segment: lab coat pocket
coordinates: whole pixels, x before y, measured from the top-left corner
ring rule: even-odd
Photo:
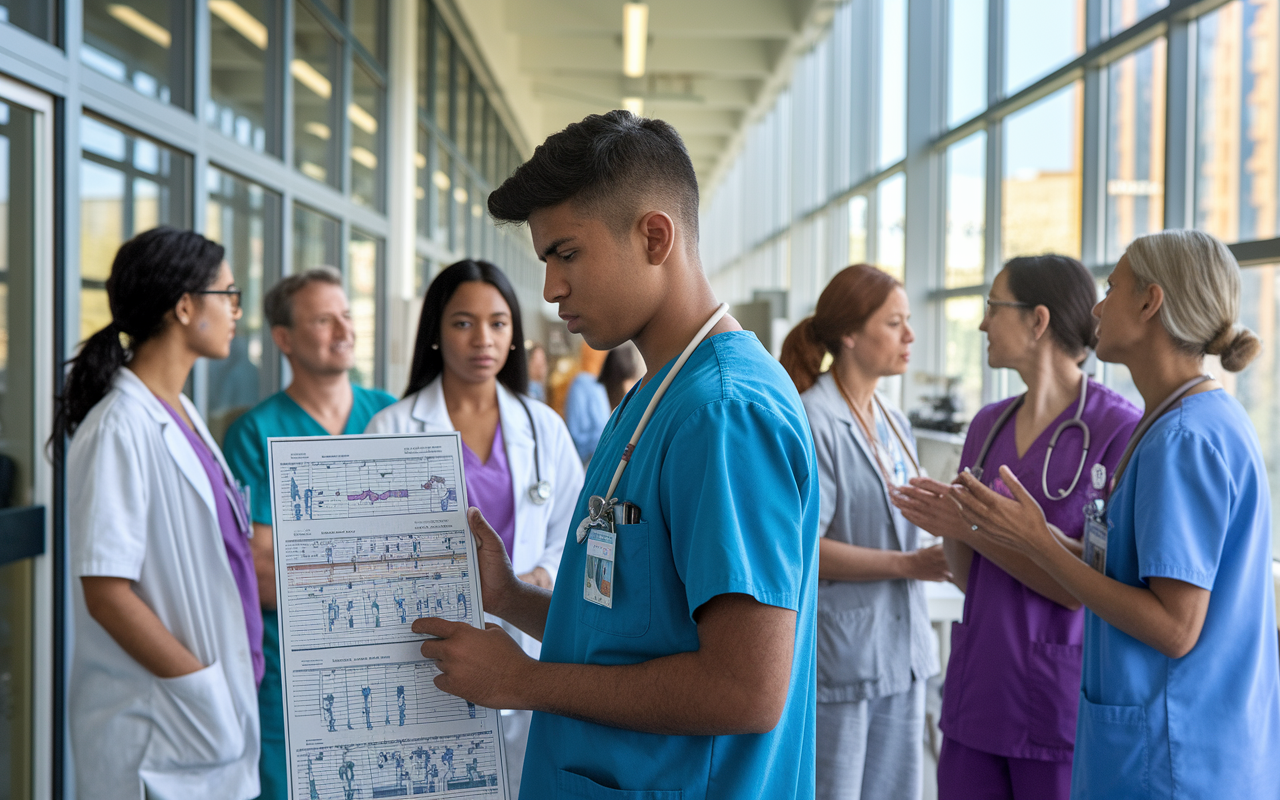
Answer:
[[[1096,704],[1089,701],[1082,691],[1079,696],[1079,718],[1075,757],[1073,764],[1072,796],[1086,798],[1149,798],[1149,759],[1147,745],[1147,729],[1145,709],[1140,706],[1121,706]]]
[[[683,796],[682,790],[659,791],[643,791],[611,789],[586,777],[563,769],[557,770],[556,795],[557,800],[680,800]]]
[[[817,639],[816,646],[818,683],[826,687],[842,687],[881,679],[878,640],[876,634],[875,617],[871,608],[858,608],[827,610],[819,608],[817,615]]]
[[[142,771],[161,773],[179,770],[214,767],[232,762],[241,757],[245,749],[245,735],[242,723],[238,717],[225,673],[217,661],[212,665],[184,676],[155,680],[151,696],[152,735],[144,752],[141,767]]]
[[[631,638],[643,636],[649,630],[651,611],[650,560],[648,523],[641,523],[615,526],[617,535],[612,589],[613,595],[612,607],[608,608],[582,599],[580,622],[604,633]],[[573,578],[579,596],[583,592],[584,574],[580,573]],[[560,575],[557,580],[567,580],[566,575]]]
[[[1027,646],[1028,707],[1025,711],[1030,722],[1029,737],[1032,742],[1043,747],[1066,749],[1074,746],[1082,666],[1082,645],[1045,643],[1032,641]]]

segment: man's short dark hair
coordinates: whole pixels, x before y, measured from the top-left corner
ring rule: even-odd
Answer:
[[[329,266],[321,266],[288,276],[280,280],[269,290],[264,299],[264,315],[269,327],[293,327],[293,300],[296,294],[312,283],[318,282],[343,287],[342,275],[336,268]]]
[[[646,200],[656,198],[670,204],[668,210],[688,234],[691,242],[697,242],[699,196],[696,175],[683,141],[673,127],[662,120],[641,118],[620,109],[601,115],[591,115],[553,135],[535,149],[534,154],[488,197],[489,211],[497,221],[526,222],[532,213],[570,200],[620,233],[629,228]]]

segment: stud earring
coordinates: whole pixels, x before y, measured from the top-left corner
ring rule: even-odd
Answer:
[[[431,345],[431,349],[434,350],[438,350],[439,348],[439,344],[437,343],[432,343]]]
[[[516,345],[512,344],[510,348],[511,351],[515,351],[516,349]]]

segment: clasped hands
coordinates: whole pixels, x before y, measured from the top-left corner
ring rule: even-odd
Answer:
[[[1048,523],[1041,507],[1007,466],[1000,466],[999,475],[1013,495],[1012,500],[984,485],[968,470],[962,471],[951,485],[928,478],[915,478],[905,485],[892,489],[891,499],[908,521],[933,534],[979,547],[985,542],[1011,549],[1033,558],[1059,544],[1054,527]]]

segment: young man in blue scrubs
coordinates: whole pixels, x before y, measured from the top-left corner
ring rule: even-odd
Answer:
[[[320,267],[287,277],[274,286],[264,298],[264,312],[275,344],[288,360],[292,371],[292,384],[253,407],[233,423],[227,433],[222,451],[236,478],[249,487],[254,536],[251,541],[264,618],[264,651],[266,670],[259,692],[262,745],[260,765],[261,800],[284,800],[289,797],[284,732],[283,702],[280,664],[267,438],[281,436],[315,436],[362,433],[374,414],[396,401],[390,394],[353,385],[347,376],[354,363],[355,332],[340,273],[330,267]]]
[[[586,548],[570,529],[554,593],[517,581],[498,539],[477,512],[472,511],[485,609],[543,640],[541,661],[531,661],[499,627],[483,631],[440,619],[418,619],[414,629],[440,638],[424,642],[423,653],[440,664],[439,688],[485,706],[534,709],[521,793],[522,798],[807,798],[814,794],[815,617],[818,480],[811,434],[794,385],[753,335],[726,316],[699,338],[718,306],[698,259],[698,184],[682,141],[670,125],[619,111],[584,119],[549,138],[489,199],[490,212],[499,220],[529,223],[537,253],[546,263],[544,296],[593,349],[607,350],[632,339],[652,370],[613,413],[590,465],[574,521],[587,517],[589,495],[604,496],[641,417],[686,344],[701,339],[644,428],[613,496],[636,507],[629,525],[618,508],[611,581],[598,585],[599,561],[588,572]]]

